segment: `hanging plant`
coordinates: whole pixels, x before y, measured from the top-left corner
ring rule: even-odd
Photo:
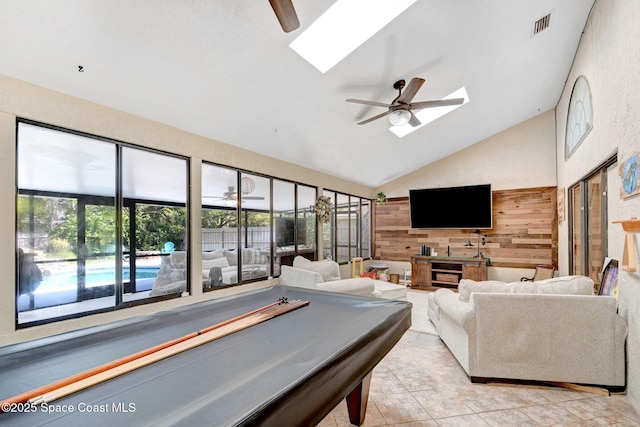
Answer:
[[[331,216],[332,210],[333,210],[333,206],[329,197],[325,196],[320,196],[316,201],[315,208],[315,212],[318,218],[324,223],[328,222]]]
[[[384,192],[380,192],[375,196],[374,201],[376,204],[377,205],[382,205],[387,202],[387,197]]]

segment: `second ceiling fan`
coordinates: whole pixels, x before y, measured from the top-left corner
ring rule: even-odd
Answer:
[[[298,29],[300,25],[295,9],[293,5],[292,0],[269,0],[271,6],[283,30],[287,33]]]
[[[379,102],[355,99],[350,98],[345,101],[349,102],[356,103],[387,108],[387,111],[357,123],[359,125],[366,124],[383,117],[389,116],[391,124],[397,126],[408,123],[413,127],[421,125],[420,120],[414,115],[413,111],[429,108],[446,106],[459,105],[464,103],[464,98],[458,98],[417,102],[411,102],[425,81],[425,79],[414,77],[403,92],[406,83],[405,80],[399,80],[394,83],[393,88],[398,90],[398,96],[389,104]]]

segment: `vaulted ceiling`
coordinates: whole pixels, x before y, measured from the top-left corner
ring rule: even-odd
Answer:
[[[179,128],[203,136],[369,186],[375,187],[429,164],[557,106],[558,101],[594,0],[419,0],[324,74],[288,46],[292,41],[334,4],[335,0],[292,0],[302,26],[291,33],[283,32],[267,0],[56,0],[0,0],[0,73]],[[390,131],[386,117],[362,126],[356,122],[383,112],[384,108],[344,102],[348,97],[390,103],[399,93],[392,87],[395,80],[421,77],[427,80],[413,101],[438,100],[465,86],[470,102],[401,139]],[[549,27],[533,36],[534,22],[549,14]],[[361,19],[367,19],[367,0],[363,7]]]

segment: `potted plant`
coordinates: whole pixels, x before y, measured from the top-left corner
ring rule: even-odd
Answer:
[[[378,206],[382,205],[387,202],[387,197],[384,192],[380,192],[375,196],[374,201]]]

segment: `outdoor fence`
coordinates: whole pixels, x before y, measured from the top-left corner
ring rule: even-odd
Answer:
[[[220,249],[225,249],[236,248],[238,244],[238,228],[217,228],[215,229],[207,228],[202,230],[202,251],[212,251]],[[266,248],[270,247],[271,231],[271,227],[247,227],[246,229],[242,227],[243,237],[242,241],[244,244],[246,239],[246,247]]]

